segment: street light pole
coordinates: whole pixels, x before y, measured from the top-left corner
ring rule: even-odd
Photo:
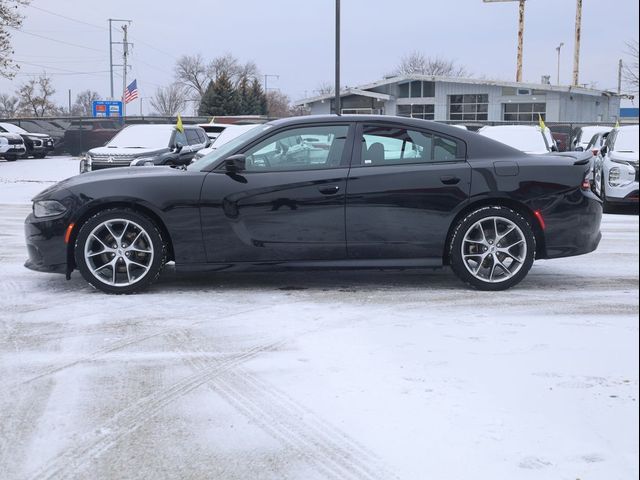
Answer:
[[[574,53],[573,72],[573,85],[576,86],[578,85],[579,77],[579,58],[580,50],[581,28],[582,2],[582,0],[577,0],[576,3],[575,35]]]
[[[340,81],[340,9],[340,0],[336,0],[335,9],[335,88],[335,111],[337,115],[341,115]]]
[[[557,85],[560,85],[560,63],[561,49],[564,45],[563,41],[556,47],[557,55]]]

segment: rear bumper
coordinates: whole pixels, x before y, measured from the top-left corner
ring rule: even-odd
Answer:
[[[602,216],[602,202],[591,192],[577,189],[557,199],[551,204],[540,210],[545,221],[544,237],[545,241],[545,255],[541,258],[558,258],[585,254],[594,251],[599,245],[601,238],[600,227]]]

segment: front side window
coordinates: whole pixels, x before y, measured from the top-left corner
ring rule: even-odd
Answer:
[[[194,129],[186,129],[185,132],[189,145],[196,145],[201,143],[197,131]]]
[[[364,167],[371,166],[424,163],[454,161],[460,160],[461,154],[459,150],[457,141],[439,135],[394,127],[384,126],[375,126],[371,125],[363,128],[361,163]]]
[[[258,172],[272,171],[309,170],[332,168],[338,168],[341,164],[349,127],[345,125],[321,125],[291,129],[274,135],[256,145],[245,152],[246,160],[246,170]]]

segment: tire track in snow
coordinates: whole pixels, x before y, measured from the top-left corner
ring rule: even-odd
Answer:
[[[212,379],[241,364],[254,358],[264,352],[279,348],[285,344],[285,339],[253,347],[245,352],[227,357],[216,365],[206,370],[199,370],[194,374],[185,378],[169,387],[151,394],[137,401],[119,412],[113,417],[98,427],[91,433],[81,436],[75,445],[63,451],[50,460],[47,464],[29,477],[33,480],[56,479],[54,478],[66,479],[72,476],[88,462],[98,457],[118,443],[121,438],[134,432],[162,411],[162,409],[184,395],[198,388]]]
[[[260,380],[240,367],[206,381],[208,386],[268,434],[309,462],[328,478],[339,480],[353,479],[362,480],[388,479],[397,478],[392,473],[387,471],[376,456],[350,437],[296,402],[290,397],[273,386]],[[172,334],[177,348],[184,353],[196,353],[201,355],[195,357],[187,356],[188,362],[197,370],[205,370],[216,367],[204,349],[194,346],[194,340],[187,335]],[[180,348],[186,344],[190,345],[188,349]]]

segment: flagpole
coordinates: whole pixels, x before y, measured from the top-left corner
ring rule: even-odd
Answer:
[[[127,86],[127,62],[128,52],[127,33],[128,26],[123,24],[122,28],[124,33],[123,44],[123,77],[122,100],[123,104],[122,105],[122,112],[123,118],[126,117],[126,107],[125,94]]]

